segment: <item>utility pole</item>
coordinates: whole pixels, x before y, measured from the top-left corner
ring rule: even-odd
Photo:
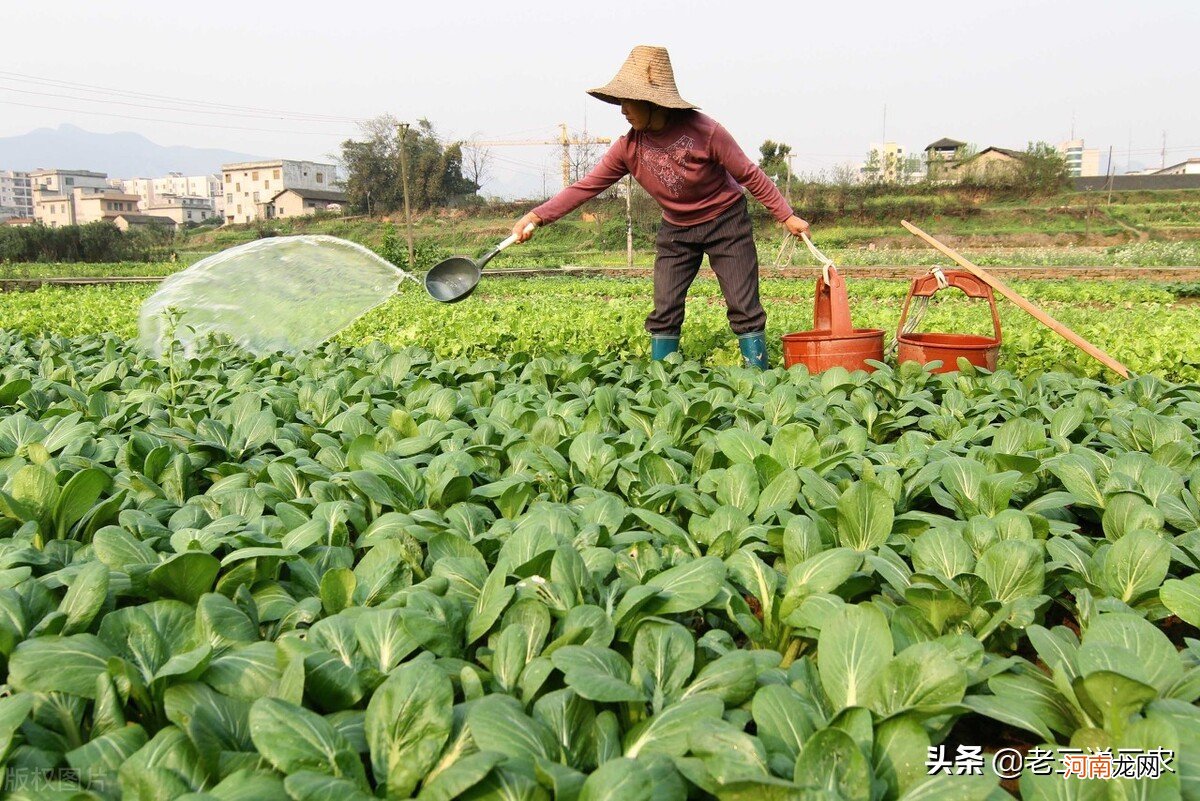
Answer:
[[[793,154],[789,152],[786,157],[787,170],[786,189],[786,194],[789,204],[791,203],[792,193],[791,188],[793,171],[792,166]]]
[[[408,123],[399,123],[401,137],[400,146],[400,155],[402,178],[402,186],[407,234],[408,256],[408,266],[410,270],[415,270],[415,258],[409,192],[407,144]]]
[[[626,206],[627,262],[627,267],[633,268],[633,227],[631,206],[633,187],[632,175],[627,176]]]
[[[562,175],[564,188],[570,185],[570,157],[568,132],[566,123],[560,124],[561,134],[562,158]]]
[[[1110,144],[1108,163],[1108,195],[1106,205],[1110,206],[1113,188],[1114,179],[1113,158],[1113,146]]]
[[[1166,153],[1166,133],[1165,129],[1162,133],[1161,169],[1165,169]]]

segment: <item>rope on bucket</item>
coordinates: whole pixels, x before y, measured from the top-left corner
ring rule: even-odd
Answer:
[[[901,335],[911,334],[918,328],[933,296],[918,296],[901,330]],[[942,267],[935,265],[929,271],[936,279],[939,289],[947,289],[950,285],[943,271]],[[888,358],[893,358],[897,352],[899,336],[892,339],[887,352]]]
[[[791,265],[795,257],[797,237],[786,233],[776,255],[774,266],[778,268]],[[835,263],[819,250],[805,232],[800,237],[814,257],[822,267],[822,276],[826,283],[830,282],[829,267],[835,267]]]
[[[831,282],[829,272],[830,268],[834,267],[834,262],[822,253],[814,244],[806,233],[802,233],[801,237],[810,252],[822,266],[822,276],[827,285]]]
[[[794,257],[796,244],[796,238],[790,234],[785,234],[776,255],[773,266],[776,268],[781,268],[785,266],[791,266]]]

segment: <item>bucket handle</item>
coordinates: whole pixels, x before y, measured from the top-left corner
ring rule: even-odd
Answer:
[[[998,343],[1001,339],[1001,325],[992,288],[980,279],[968,272],[955,270],[943,271],[939,268],[935,268],[929,274],[913,279],[910,289],[905,301],[897,331],[897,340],[905,333],[904,328],[912,301],[914,297],[930,298],[942,289],[952,287],[960,289],[969,297],[988,300],[994,328],[994,337]]]
[[[913,280],[912,285],[912,294],[919,297],[930,297],[941,289],[952,287],[958,288],[969,297],[983,299],[994,297],[991,287],[980,279],[967,272],[954,270],[944,271],[936,266],[930,273]]]
[[[822,276],[817,278],[816,283],[814,310],[814,330],[827,331],[834,336],[849,336],[853,331],[846,290],[845,282],[834,265],[830,264],[825,267]]]

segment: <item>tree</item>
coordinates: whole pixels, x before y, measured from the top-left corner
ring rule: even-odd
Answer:
[[[877,147],[872,147],[860,171],[866,182],[870,184],[909,184],[920,171],[921,163],[919,156],[906,156],[894,148],[883,152]]]
[[[462,150],[462,176],[472,183],[480,190],[491,177],[491,168],[493,160],[492,153],[489,148],[475,144],[473,140],[460,143]]]
[[[570,182],[574,183],[586,176],[599,161],[599,151],[596,144],[590,141],[585,132],[583,140],[570,145],[568,149],[568,171]]]
[[[921,157],[916,154],[909,154],[901,158],[898,167],[899,178],[901,183],[906,185],[914,182],[921,173],[922,163]]]
[[[346,140],[342,146],[342,161],[347,171],[346,190],[354,209],[371,213],[386,213],[403,208],[403,190],[400,165],[401,131],[399,122],[393,115],[385,114],[360,124],[363,136],[358,140]],[[403,144],[409,163],[409,190],[411,207],[419,210],[446,205],[457,197],[476,192],[478,184],[463,177],[462,148],[458,143],[442,146],[432,122],[421,118],[416,125],[409,128]]]
[[[1043,141],[1029,143],[1021,161],[1018,177],[1023,188],[1032,193],[1053,193],[1059,191],[1067,182],[1069,174],[1065,156],[1053,146]]]
[[[861,172],[863,177],[867,183],[874,183],[882,181],[886,170],[886,166],[883,162],[882,155],[878,149],[872,148],[869,152],[866,160],[861,167]]]
[[[343,143],[341,160],[347,171],[345,190],[355,210],[371,213],[382,213],[401,208],[403,204],[399,157],[399,121],[389,113],[358,124],[362,135],[358,140],[348,139]]]
[[[772,140],[766,140],[760,147],[761,156],[758,165],[768,177],[777,184],[786,181],[789,171],[787,158],[791,151],[791,146],[781,143],[777,143]]]
[[[829,175],[829,182],[835,186],[843,188],[852,186],[856,183],[859,176],[853,165],[848,163],[842,163],[833,166],[830,170]]]

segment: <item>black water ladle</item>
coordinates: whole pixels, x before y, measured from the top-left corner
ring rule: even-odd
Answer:
[[[453,303],[461,301],[470,296],[480,281],[483,268],[494,257],[517,241],[517,237],[514,233],[478,260],[462,256],[454,256],[439,262],[425,274],[424,285],[428,294],[437,301],[444,303]],[[525,233],[529,233],[535,228],[531,222],[525,229]]]

